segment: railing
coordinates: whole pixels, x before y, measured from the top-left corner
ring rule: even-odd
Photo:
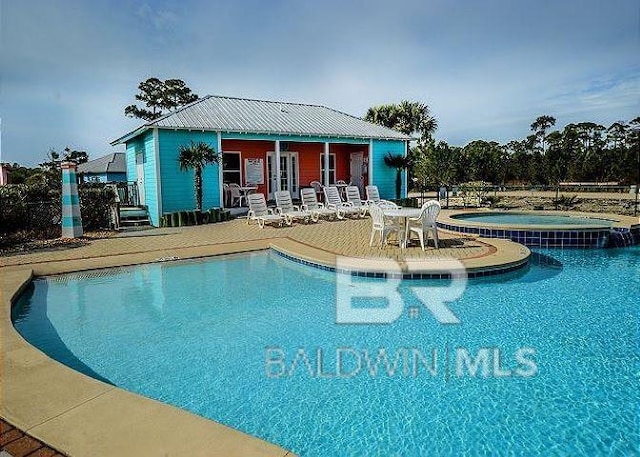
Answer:
[[[120,206],[140,206],[140,201],[139,194],[136,182],[121,182],[117,183],[107,184],[114,189],[118,197],[119,202],[118,202]]]

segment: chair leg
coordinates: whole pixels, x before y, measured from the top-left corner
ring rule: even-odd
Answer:
[[[434,225],[433,228],[433,232],[434,242],[436,249],[439,249],[439,240],[438,235],[437,226]]]
[[[423,251],[425,251],[425,240],[424,231],[420,231],[419,233],[419,237],[422,250]],[[427,240],[428,242],[428,237]]]
[[[376,232],[375,230],[372,230],[370,240],[370,247],[373,246],[374,237]]]

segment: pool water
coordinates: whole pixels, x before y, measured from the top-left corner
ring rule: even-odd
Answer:
[[[403,281],[399,288],[406,310],[397,321],[386,325],[336,325],[336,281],[333,273],[294,263],[270,252],[196,262],[165,263],[35,280],[14,309],[14,325],[26,339],[60,362],[123,388],[183,408],[283,446],[303,456],[484,454],[489,455],[632,455],[638,452],[640,388],[638,295],[640,291],[640,247],[626,249],[537,251],[528,267],[508,275],[470,280],[462,297],[449,305],[461,324],[443,326],[420,303],[409,287],[441,288],[447,281]],[[473,363],[457,373],[457,357],[482,355],[472,376]],[[373,362],[382,349],[397,361],[396,370]],[[411,364],[416,353],[431,361],[435,352],[437,363]],[[337,352],[343,355],[344,369],[338,377]]]
[[[483,214],[474,213],[470,214],[463,214],[453,215],[452,219],[472,222],[511,225],[553,226],[613,226],[614,221],[603,219],[568,216],[518,213],[495,213]]]

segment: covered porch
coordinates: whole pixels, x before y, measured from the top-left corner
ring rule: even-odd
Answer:
[[[288,189],[295,200],[299,198],[301,188],[312,187],[315,181],[324,186],[331,185],[342,181],[359,187],[364,196],[364,187],[370,183],[370,143],[366,141],[356,143],[335,141],[303,141],[236,139],[221,139],[221,148],[223,160],[222,179],[224,184],[237,184],[242,187],[255,188],[256,192],[264,193],[267,199],[272,199],[276,191]],[[230,206],[232,202],[225,195],[225,206]]]

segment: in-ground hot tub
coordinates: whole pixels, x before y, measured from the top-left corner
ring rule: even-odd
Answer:
[[[452,213],[438,222],[438,226],[445,229],[463,233],[476,234],[484,237],[509,239],[533,247],[567,247],[598,248],[607,247],[610,243],[611,234],[617,232],[616,220],[598,217],[597,215],[589,216],[568,213],[524,212],[514,212],[496,211],[468,212]]]

